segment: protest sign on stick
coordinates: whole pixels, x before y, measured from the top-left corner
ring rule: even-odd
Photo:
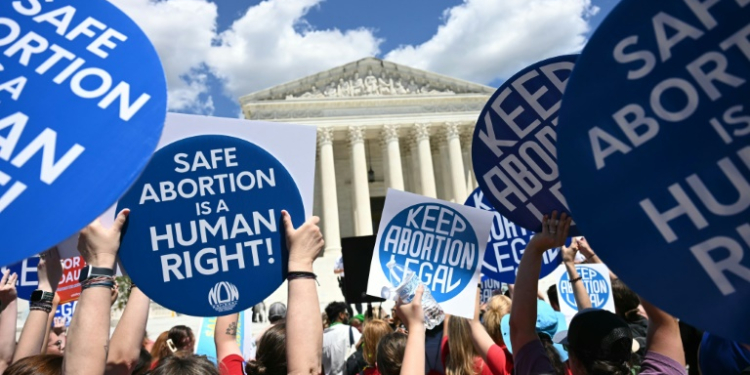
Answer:
[[[537,232],[541,230],[542,216],[555,210],[570,213],[561,189],[557,163],[556,129],[558,125],[558,113],[568,79],[578,55],[568,55],[547,59],[525,68],[506,81],[492,96],[480,114],[474,133],[472,147],[473,169],[480,187],[493,207],[503,216],[527,230]],[[576,225],[572,225],[570,231],[571,236],[577,235]]]
[[[250,140],[224,135],[200,135],[178,140],[159,149],[136,183],[118,203],[118,209],[127,208],[131,209],[120,252],[123,267],[143,292],[158,303],[172,310],[189,315],[208,317],[242,311],[263,300],[281,285],[285,277],[287,255],[286,240],[283,233],[282,210],[289,212],[295,225],[302,225],[306,216],[302,195],[312,199],[312,185],[304,190],[300,188],[290,172],[292,165],[297,170],[304,167],[314,172],[315,127],[281,124],[264,124],[265,139]],[[282,164],[274,152],[286,148],[292,137],[305,141],[303,148],[293,149],[297,156],[289,166]],[[213,118],[184,115],[175,119],[203,124],[205,131],[211,131],[215,126]],[[252,126],[248,121],[230,120],[241,125]],[[256,131],[261,125],[255,124]]]
[[[604,309],[615,313],[614,298],[612,294],[612,286],[609,271],[606,265],[602,264],[578,264],[574,266],[582,280],[576,282],[581,282],[587,290],[591,302],[592,308],[600,309]],[[560,312],[564,314],[568,323],[572,320],[573,316],[579,311],[576,303],[572,285],[568,274],[564,269],[557,283],[558,299],[560,308]]]
[[[165,75],[154,47],[137,25],[108,0],[77,1],[71,0],[41,1],[0,1],[0,140],[0,226],[3,230],[3,249],[0,253],[0,265],[7,265],[48,249],[80,230],[114,203],[134,181],[153,153],[163,127],[167,104]]]
[[[629,287],[654,305],[698,328],[738,341],[750,342],[750,230],[748,215],[750,207],[750,94],[750,1],[666,1],[624,0],[609,15],[586,45],[570,78],[560,114],[558,134],[559,163],[564,192],[577,224],[602,259]]]
[[[458,204],[447,202],[397,190],[388,189],[371,265],[367,294],[382,298],[384,289],[397,287],[408,270],[415,272],[447,314],[473,318],[474,300],[481,270],[481,266],[493,216],[490,212]]]

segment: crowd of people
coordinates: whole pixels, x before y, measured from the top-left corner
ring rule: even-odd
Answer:
[[[195,355],[196,337],[188,326],[175,326],[151,343],[145,335],[150,299],[133,284],[123,315],[110,338],[110,312],[113,301],[114,277],[102,277],[86,280],[67,334],[62,323],[51,318],[55,292],[62,272],[57,251],[48,251],[40,260],[38,298],[34,298],[20,337],[16,341],[16,275],[4,271],[0,286],[0,372],[9,375],[188,375],[367,374],[524,375],[531,374],[579,375],[682,374],[727,375],[750,374],[750,346],[699,332],[643,300],[612,273],[612,285],[616,313],[591,308],[591,302],[575,266],[578,252],[586,262],[601,262],[584,238],[577,238],[565,247],[571,220],[565,214],[544,216],[542,231],[536,234],[525,249],[513,288],[481,305],[478,287],[473,319],[447,315],[442,325],[426,331],[421,301],[424,286],[420,286],[411,304],[398,303],[390,316],[369,306],[364,313],[353,316],[350,306],[342,301],[329,304],[321,316],[313,264],[324,245],[315,216],[295,230],[287,213],[282,213],[288,248],[288,302],[271,305],[268,311],[270,326],[254,338],[255,346],[250,358],[245,358],[237,342],[239,313],[217,318],[215,332],[216,359]],[[123,210],[111,228],[104,228],[96,221],[81,231],[78,248],[86,263],[97,268],[114,269],[122,230],[129,211]],[[579,312],[568,325],[560,312],[557,291],[550,287],[545,301],[537,287],[544,251],[561,246],[563,262],[570,278]]]

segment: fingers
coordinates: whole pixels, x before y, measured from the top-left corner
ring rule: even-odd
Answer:
[[[411,302],[414,303],[416,307],[417,306],[421,306],[423,291],[424,293],[424,285],[420,284],[415,292],[415,296],[413,301]]]
[[[542,221],[542,233],[544,234],[548,234],[549,232],[549,219],[548,215],[544,215]]]
[[[285,230],[287,234],[288,235],[293,234],[295,230],[290,216],[288,212],[286,210],[282,210],[282,219]]]
[[[112,231],[121,232],[122,229],[125,223],[130,212],[130,210],[126,208],[122,210],[118,213],[118,214],[111,229]]]
[[[8,283],[10,274],[10,270],[9,269],[5,269],[3,272],[3,275],[1,280],[0,281],[0,287],[5,285]]]
[[[14,273],[12,274],[11,274],[7,282],[8,285],[10,285],[15,288],[18,278],[18,274]]]

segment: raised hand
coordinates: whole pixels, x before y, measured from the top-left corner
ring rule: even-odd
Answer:
[[[585,238],[586,237],[579,237],[574,240],[578,248],[582,255],[586,257],[588,259],[595,255],[595,253],[594,252]]]
[[[98,219],[91,223],[80,232],[78,245],[78,249],[87,264],[96,267],[114,269],[120,244],[121,232],[124,225],[129,214],[129,209],[124,209],[118,214],[112,227],[108,229],[103,227]]]
[[[396,306],[396,312],[401,321],[407,326],[407,330],[412,331],[417,329],[417,327],[421,327],[424,331],[424,313],[421,302],[424,289],[424,285],[419,285],[416,291],[413,300],[408,304],[403,304],[403,301],[399,300]]]
[[[312,264],[323,248],[324,244],[323,236],[318,226],[319,218],[314,216],[308,219],[303,225],[295,230],[288,211],[282,211],[282,218],[286,234],[287,247],[289,252],[289,259],[288,268],[289,272],[296,271],[312,272]]]
[[[10,270],[6,269],[3,273],[2,279],[0,279],[0,311],[4,310],[4,308],[17,299],[17,295],[16,284],[18,276],[16,273],[10,273]]]
[[[563,262],[569,263],[574,263],[576,255],[579,250],[577,241],[573,240],[569,247],[563,244],[561,248],[562,254],[562,258]]]
[[[527,250],[543,252],[550,249],[563,246],[567,238],[569,229],[570,227],[571,219],[565,212],[560,216],[558,221],[557,211],[553,211],[551,216],[544,215],[542,222],[542,231],[535,234],[530,241],[528,245]]]
[[[37,268],[39,284],[39,289],[44,291],[55,292],[62,277],[63,269],[58,249],[55,247],[39,255],[40,259]]]

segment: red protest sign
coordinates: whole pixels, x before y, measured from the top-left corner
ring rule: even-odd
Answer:
[[[81,286],[79,280],[81,271],[86,265],[82,257],[78,256],[63,260],[63,275],[58,286],[57,293],[60,298],[60,304],[62,304],[78,300],[81,293]]]

